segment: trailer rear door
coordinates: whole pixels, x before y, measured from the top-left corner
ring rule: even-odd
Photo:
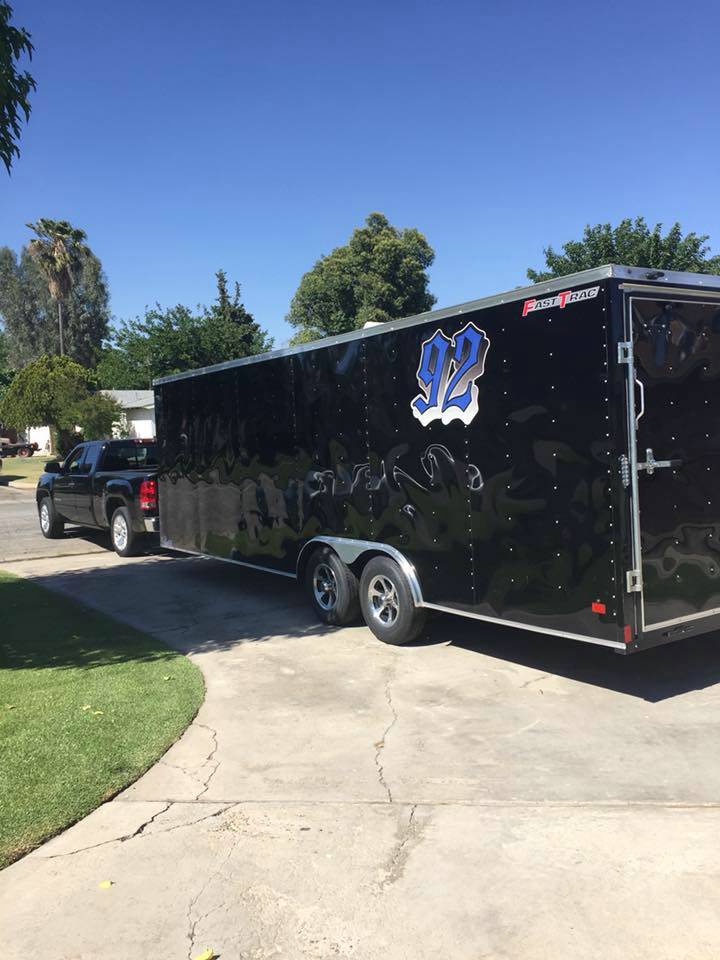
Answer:
[[[697,292],[666,291],[635,290],[626,294],[624,359],[628,373],[629,473],[635,571],[630,576],[629,588],[640,592],[641,627],[647,631],[666,629],[720,612],[720,299],[708,294],[699,297]]]

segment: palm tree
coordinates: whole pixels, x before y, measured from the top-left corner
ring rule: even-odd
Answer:
[[[90,255],[90,248],[85,244],[86,234],[81,229],[75,228],[68,222],[41,218],[35,223],[26,224],[38,235],[28,243],[28,250],[45,277],[50,295],[57,302],[60,355],[64,355],[63,307],[72,291],[76,275],[81,268],[83,259]]]

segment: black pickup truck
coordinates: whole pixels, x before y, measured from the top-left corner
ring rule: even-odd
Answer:
[[[65,523],[109,530],[113,548],[120,556],[131,556],[140,549],[145,535],[158,530],[157,484],[155,477],[157,466],[156,441],[128,439],[84,442],[75,447],[63,462],[53,461],[47,463],[38,483],[36,494],[41,531],[46,538],[57,538],[63,536]]]

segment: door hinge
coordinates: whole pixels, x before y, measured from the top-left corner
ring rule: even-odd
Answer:
[[[637,569],[634,569],[626,572],[626,588],[628,593],[638,592],[642,592],[642,575],[641,571]]]
[[[620,474],[623,487],[626,488],[630,486],[630,466],[628,456],[623,454],[619,458],[619,462]]]
[[[632,342],[628,341],[626,342],[618,342],[618,364],[632,364]]]

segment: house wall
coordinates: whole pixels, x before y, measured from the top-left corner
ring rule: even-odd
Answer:
[[[50,428],[47,426],[40,426],[38,427],[29,427],[25,432],[25,437],[28,442],[34,442],[38,444],[38,453],[43,454],[51,454],[51,441]]]
[[[154,438],[156,434],[155,415],[154,408],[131,408],[123,411],[123,420],[114,426],[113,433],[117,438],[123,434],[134,438],[145,439]]]

